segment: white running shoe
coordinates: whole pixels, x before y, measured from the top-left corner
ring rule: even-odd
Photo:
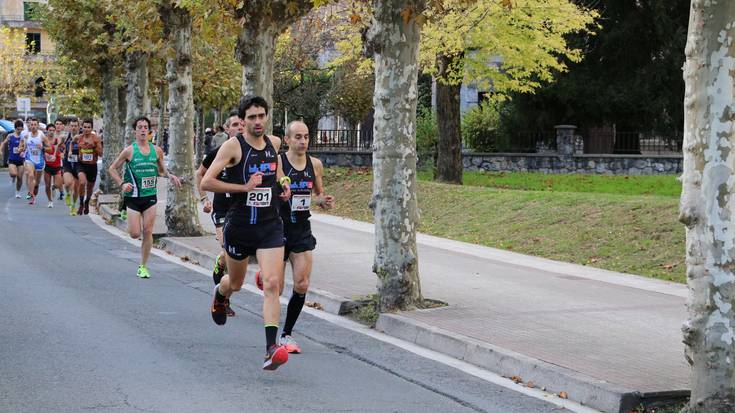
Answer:
[[[20,194],[21,193],[16,191],[15,196],[15,198],[19,199],[23,196]]]
[[[53,202],[48,202],[48,206],[46,207],[50,208],[53,208]]]

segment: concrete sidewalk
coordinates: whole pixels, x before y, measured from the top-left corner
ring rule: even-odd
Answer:
[[[420,234],[418,241],[423,296],[448,303],[448,307],[380,315],[376,328],[392,335],[469,362],[495,372],[556,393],[565,392],[569,398],[605,412],[628,412],[633,408],[653,401],[680,399],[688,395],[689,368],[685,361],[680,326],[686,317],[685,302],[687,286],[517,254]],[[350,309],[354,298],[375,293],[377,278],[371,271],[373,256],[373,225],[326,215],[314,215],[313,230],[318,240],[312,278],[312,291],[307,299],[321,304],[327,312],[340,313]],[[161,238],[164,248],[210,268],[219,247],[213,236],[190,238]],[[202,217],[204,229],[214,232],[211,221]],[[164,223],[162,206],[158,222]]]

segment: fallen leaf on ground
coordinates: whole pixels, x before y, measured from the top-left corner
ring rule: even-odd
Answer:
[[[311,301],[306,301],[304,304],[309,307],[314,308],[318,310],[322,310],[324,309],[322,305],[320,303]]]
[[[181,259],[181,260],[185,262],[187,262],[191,259],[187,256],[183,256],[179,258]]]
[[[564,399],[568,399],[568,393],[563,391],[558,394],[558,397]]]

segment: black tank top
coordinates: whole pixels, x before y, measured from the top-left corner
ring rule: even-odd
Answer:
[[[262,182],[257,188],[250,192],[232,194],[232,204],[227,214],[227,220],[234,225],[253,225],[279,218],[279,200],[278,195],[282,192],[276,180],[278,156],[276,151],[268,137],[264,137],[266,145],[263,150],[258,150],[249,145],[240,133],[237,137],[240,144],[242,155],[239,163],[225,170],[230,183],[239,184],[246,184],[252,174],[259,171],[263,173]]]
[[[228,193],[214,193],[214,197],[212,206],[214,211],[218,213],[226,213],[231,205],[232,195]],[[210,168],[221,146],[220,146],[207,153],[202,161],[203,166],[208,169]],[[224,169],[218,174],[217,179],[224,182],[228,182],[227,168]]]
[[[291,199],[287,202],[282,202],[281,207],[281,217],[285,223],[301,223],[307,221],[311,215],[309,209],[311,202],[311,194],[314,183],[314,171],[310,156],[306,155],[306,167],[302,170],[296,169],[289,161],[284,152],[281,157],[284,174],[291,179]]]

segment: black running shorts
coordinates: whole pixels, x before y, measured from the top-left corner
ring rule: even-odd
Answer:
[[[311,231],[310,221],[309,220],[299,223],[284,223],[284,244],[285,248],[284,253],[284,261],[287,261],[290,253],[300,253],[314,250],[316,246],[316,240]]]
[[[220,228],[224,226],[225,222],[225,218],[227,214],[227,210],[221,211],[213,210],[211,213],[211,218],[216,228]]]
[[[96,181],[98,169],[96,164],[89,164],[77,163],[77,173],[84,173],[88,182],[94,182]]]
[[[280,218],[276,218],[254,225],[235,225],[228,221],[226,222],[223,230],[224,246],[225,250],[231,258],[239,261],[245,259],[249,256],[255,256],[257,250],[262,249],[278,248],[284,246],[283,233],[283,224]]]
[[[10,164],[14,165],[18,167],[23,167],[24,163],[24,160],[22,159],[20,160],[8,160],[8,164]]]
[[[62,172],[62,167],[51,167],[47,165],[44,168],[44,172],[49,174],[52,176],[63,173]]]
[[[78,173],[77,163],[67,162],[69,161],[64,161],[63,166],[63,172],[72,174],[76,179],[77,177],[77,171]]]
[[[125,206],[129,209],[140,213],[157,204],[157,198],[156,194],[151,196],[139,197],[124,197]]]

